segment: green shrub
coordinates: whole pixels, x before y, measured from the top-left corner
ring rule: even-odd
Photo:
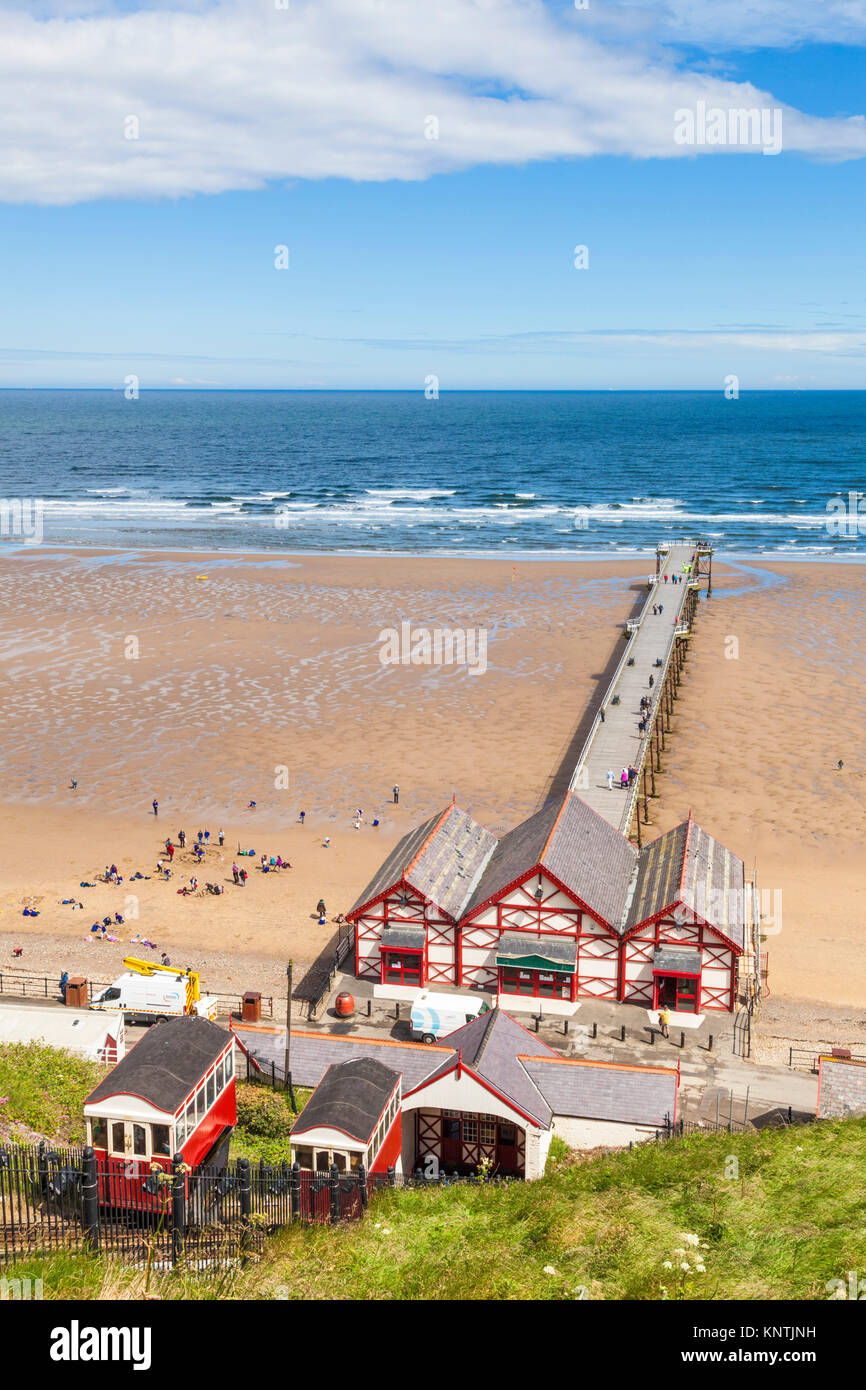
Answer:
[[[295,1118],[286,1093],[253,1084],[239,1083],[237,1089],[238,1126],[252,1135],[268,1138],[288,1138]]]

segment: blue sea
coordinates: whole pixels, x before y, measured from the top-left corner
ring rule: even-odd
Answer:
[[[129,401],[122,391],[38,391],[0,390],[0,499],[40,499],[46,542],[130,548],[271,551],[614,554],[645,550],[668,538],[708,536],[720,551],[834,558],[866,553],[866,502],[861,527],[849,495],[865,489],[866,392],[748,392],[728,401],[721,392],[645,393],[448,392],[431,401],[420,392],[147,392]],[[828,505],[835,519],[845,507],[848,521],[828,527]]]

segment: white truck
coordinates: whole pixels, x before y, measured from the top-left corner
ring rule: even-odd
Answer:
[[[475,997],[431,992],[425,989],[416,995],[411,1008],[411,1036],[429,1044],[472,1021],[481,1014],[489,1011],[489,1004]]]
[[[204,1016],[215,1022],[218,1003],[218,997],[201,996],[198,972],[130,958],[126,958],[123,962],[129,969],[100,994],[92,999],[90,1008],[103,1011],[122,1012],[129,1023],[150,1023],[165,1017],[177,1017],[189,1014]]]

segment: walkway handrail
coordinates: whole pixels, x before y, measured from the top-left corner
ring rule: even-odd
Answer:
[[[634,622],[622,657],[608,686],[598,713],[594,719],[583,746],[569,785],[569,790],[574,790],[576,782],[588,756],[595,736],[601,721],[601,711],[605,709],[614,691],[622,672],[627,666],[630,650],[642,627],[652,596],[652,589],[648,594],[639,618]],[[676,637],[689,634],[689,628],[678,624],[672,631],[665,657],[664,670],[667,670]],[[625,824],[629,824],[638,780],[634,778],[632,796],[628,807],[629,817]],[[642,741],[639,773],[643,765],[648,739]],[[654,715],[661,687],[652,698],[652,711]],[[655,577],[655,586],[657,586],[661,575]]]

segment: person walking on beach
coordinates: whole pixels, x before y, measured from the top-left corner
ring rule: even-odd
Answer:
[[[305,817],[306,813],[304,809],[299,812],[299,820],[302,826],[305,822]]]
[[[652,674],[650,674],[648,683],[650,688],[652,688],[654,684],[654,678]]]
[[[399,785],[394,783],[393,792],[393,804],[399,804]]]
[[[158,816],[158,802],[155,798],[152,803],[154,816]]]
[[[323,899],[320,898],[316,906],[316,914],[320,917],[326,917],[326,907]]]
[[[627,788],[629,780],[627,768],[622,768],[620,776],[621,786],[624,791]]]
[[[222,848],[224,844],[224,832],[221,827],[218,833],[219,846]]]
[[[174,849],[173,843],[169,842],[167,851],[170,863],[173,861]]]
[[[186,840],[185,831],[182,829],[180,829],[177,836],[180,847],[184,849]]]
[[[232,869],[234,881],[236,885],[239,883],[239,869],[236,863],[233,863]]]
[[[613,789],[613,785],[614,773],[612,769],[609,769],[606,774],[608,789]]]
[[[204,838],[205,844],[209,844],[210,834],[209,829],[205,829]]]
[[[240,871],[241,885],[245,887],[248,875],[247,871],[244,867]]]

